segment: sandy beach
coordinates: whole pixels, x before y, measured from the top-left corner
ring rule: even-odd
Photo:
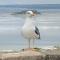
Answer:
[[[8,60],[6,59],[11,60],[16,60],[14,59],[21,60],[27,60],[25,59],[30,60],[37,60],[42,58],[40,56],[44,57],[45,55],[42,53],[36,51],[30,50],[25,50],[27,51],[23,51],[16,53],[5,53],[1,54],[0,59],[4,60]]]
[[[55,54],[50,51],[51,52],[46,51],[45,53],[41,51],[39,52],[40,51],[36,51],[32,49],[33,50],[29,49],[31,50],[28,49],[28,50],[17,52],[16,52],[8,53],[10,52],[6,53],[1,53],[0,55],[0,59],[3,60],[48,60],[46,59],[50,60],[49,59],[55,60],[56,58],[56,60],[60,59],[60,54],[56,53]],[[46,54],[46,52],[49,53],[51,54]],[[55,52],[56,52],[56,51],[55,50]]]

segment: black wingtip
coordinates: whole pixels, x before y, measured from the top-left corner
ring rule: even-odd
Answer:
[[[38,39],[40,39],[40,32],[39,35]]]
[[[37,38],[40,39],[40,36]]]

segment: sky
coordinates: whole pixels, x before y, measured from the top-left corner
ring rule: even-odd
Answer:
[[[60,0],[0,0],[0,5],[13,4],[60,4]]]

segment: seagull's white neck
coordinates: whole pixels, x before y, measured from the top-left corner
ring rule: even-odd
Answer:
[[[25,24],[28,25],[35,25],[35,22],[33,17],[26,17],[26,19]]]
[[[32,21],[30,22],[34,21],[32,17],[26,17],[26,22],[28,21]]]

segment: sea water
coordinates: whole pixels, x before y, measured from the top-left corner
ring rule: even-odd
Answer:
[[[16,50],[24,48],[27,48],[28,47],[28,43],[26,39],[22,37],[24,36],[21,36],[21,29],[25,21],[25,14],[15,14],[16,12],[20,12],[24,10],[32,10],[30,9],[35,10],[38,12],[40,12],[40,14],[38,14],[35,16],[36,20],[35,19],[37,27],[39,28],[41,39],[37,40],[39,39],[35,40],[35,47],[40,47],[38,48],[45,47],[50,47],[58,45],[59,47],[60,41],[60,9],[55,8],[57,9],[50,9],[52,8],[48,9],[43,9],[36,7],[38,8],[30,8],[32,7],[28,8],[29,7],[24,8],[23,6],[23,8],[16,6],[12,6],[14,7],[10,6],[6,5],[8,6],[0,6],[0,50]]]

